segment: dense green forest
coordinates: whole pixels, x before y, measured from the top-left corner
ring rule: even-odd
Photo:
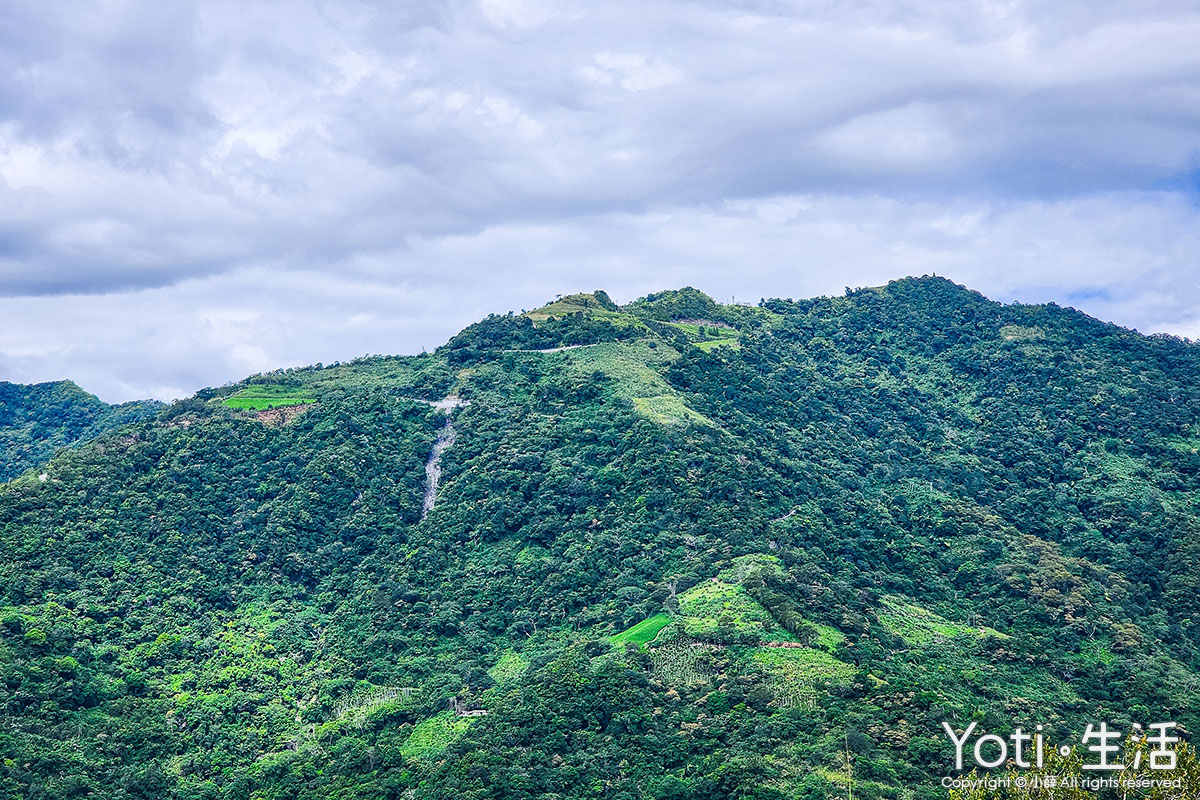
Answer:
[[[76,443],[88,441],[103,432],[122,425],[151,418],[161,409],[161,404],[153,401],[141,401],[110,406],[68,380],[30,385],[16,384],[0,381],[0,482],[9,480],[28,469],[46,462],[59,450]]]
[[[619,307],[602,293],[567,296],[531,313],[495,315],[467,328],[436,352],[266,373],[198,394],[73,447],[0,486],[0,796],[34,800],[78,797],[179,799],[455,798],[765,799],[846,797],[947,798],[938,781],[954,764],[942,721],[1001,732],[1042,723],[1053,742],[1077,741],[1085,722],[1200,724],[1200,347],[1169,336],[1143,336],[1054,305],[1003,305],[940,278],[917,278],[827,298],[726,307],[692,289],[664,292]],[[25,468],[80,435],[60,425],[25,428]]]

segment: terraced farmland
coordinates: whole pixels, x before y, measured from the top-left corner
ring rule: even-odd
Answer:
[[[250,385],[224,400],[224,405],[230,408],[248,410],[266,410],[272,408],[301,405],[316,402],[316,397],[308,390],[301,387],[274,385]]]

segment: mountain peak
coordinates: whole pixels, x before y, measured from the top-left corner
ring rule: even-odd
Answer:
[[[721,307],[712,297],[692,287],[688,286],[675,290],[667,290],[649,294],[627,305],[623,309],[654,319],[665,321],[680,319],[707,319],[718,315]]]
[[[536,322],[544,321],[551,318],[560,318],[577,313],[587,315],[602,311],[615,312],[619,308],[603,290],[596,290],[592,292],[560,295],[553,301],[540,308],[525,312],[524,316],[528,317]]]

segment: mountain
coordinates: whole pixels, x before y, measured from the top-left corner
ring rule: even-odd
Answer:
[[[69,380],[28,385],[0,382],[0,482],[6,481],[26,470],[44,463],[59,449],[93,438],[103,432],[128,423],[149,419],[164,406],[154,401],[142,401],[111,405],[86,392]]]
[[[159,415],[100,435],[0,487],[0,792],[22,798],[820,798],[853,796],[943,798],[954,755],[941,723],[1002,734],[1041,724],[1052,743],[1078,741],[1086,723],[1176,722],[1200,730],[1200,348],[1179,338],[1139,335],[1058,306],[1001,305],[943,279],[922,277],[825,298],[725,306],[692,289],[662,292],[619,307],[601,292],[566,296],[530,313],[488,316],[433,353],[270,372],[175,403]]]

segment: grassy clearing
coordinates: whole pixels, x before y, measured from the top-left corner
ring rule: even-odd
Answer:
[[[537,563],[540,559],[550,556],[549,550],[537,545],[530,545],[525,547],[516,554],[515,563],[521,566],[526,566]]]
[[[688,407],[658,371],[678,358],[678,352],[663,343],[651,349],[649,341],[624,343],[605,343],[566,352],[572,369],[577,375],[586,376],[598,371],[613,380],[612,390],[615,395],[631,402],[638,413],[659,424],[669,426],[684,426],[690,424],[715,426],[710,419]]]
[[[828,653],[814,648],[781,648],[757,647],[750,651],[750,661],[774,677],[791,682],[812,684],[823,681],[838,684],[847,683],[855,672],[855,667],[837,659]]]
[[[489,676],[498,684],[502,685],[514,683],[520,678],[529,667],[529,662],[523,657],[512,649],[504,651],[497,663],[487,670]]]
[[[678,618],[684,634],[702,639],[715,633],[721,624],[722,617],[736,632],[754,634],[762,642],[794,642],[796,638],[775,621],[767,611],[739,583],[754,572],[762,570],[778,573],[783,569],[779,559],[767,554],[751,554],[735,558],[733,566],[722,571],[717,579],[703,582],[679,596],[680,610]],[[831,652],[847,640],[845,635],[834,627],[805,620],[807,624],[816,630],[813,646]]]
[[[705,325],[695,323],[671,322],[666,324],[684,333],[691,343],[702,350],[709,351],[717,347],[726,346],[736,348],[740,346],[739,340],[740,332],[730,327],[714,323]]]
[[[564,296],[540,308],[525,312],[524,316],[528,317],[536,322],[543,321],[552,317],[558,318],[577,313],[592,315],[603,313],[618,313],[605,308],[597,298],[592,293],[579,293]]]
[[[613,392],[624,399],[672,394],[673,390],[658,371],[678,358],[678,352],[669,346],[661,345],[652,349],[647,341],[626,343],[604,343],[565,352],[575,374],[584,377],[598,371],[613,379]]]
[[[713,427],[713,423],[710,419],[688,407],[679,397],[672,395],[662,395],[651,397],[636,397],[631,399],[635,410],[652,421],[665,426],[683,426],[692,423]]]
[[[580,293],[566,296],[541,308],[526,312],[524,316],[532,320],[535,326],[552,318],[559,319],[572,314],[582,314],[592,318],[604,320],[619,328],[647,329],[645,325],[633,315],[605,308],[592,293]]]
[[[944,639],[967,635],[977,635],[976,630],[968,626],[950,621],[922,607],[894,597],[883,598],[885,610],[880,616],[880,620],[891,630],[912,645],[925,645],[937,639]]]
[[[718,336],[737,337],[739,332],[726,324],[710,321],[705,323],[695,322],[672,321],[664,323],[682,331],[690,337],[703,338]],[[700,331],[702,326],[706,330],[703,335]]]
[[[812,643],[815,646],[831,652],[846,641],[846,637],[841,631],[834,627],[815,622],[807,621],[808,625],[816,629],[817,633]]]
[[[735,338],[723,338],[694,342],[695,346],[702,350],[708,352],[720,347],[727,347],[731,349],[740,349],[740,342]]]
[[[316,402],[316,397],[307,388],[273,385],[251,385],[241,390],[224,401],[224,405],[230,408],[248,410],[263,410],[285,406],[293,406]]]
[[[879,614],[880,621],[887,627],[911,645],[922,646],[938,640],[964,636],[977,637],[987,635],[1004,638],[1009,636],[989,628],[977,628],[950,621],[927,609],[894,596],[881,599],[885,609]]]
[[[1107,642],[1096,641],[1084,644],[1081,649],[1079,656],[1079,660],[1090,668],[1095,668],[1099,666],[1106,666],[1111,665],[1114,660],[1114,656]]]
[[[665,613],[661,613],[636,624],[623,632],[609,638],[610,643],[614,645],[622,645],[628,642],[644,645],[655,639],[660,631],[671,622],[671,618]]]
[[[712,580],[701,583],[679,596],[680,608],[679,618],[685,633],[701,639],[711,636],[719,630],[723,622],[738,633],[756,635],[760,641],[789,641],[793,638],[773,620],[765,608],[751,597],[742,586],[718,580]]]
[[[698,323],[670,322],[666,324],[682,331],[693,341],[712,339],[736,339],[740,336],[740,332],[730,326],[715,322],[704,325]]]
[[[472,722],[472,718],[456,716],[452,711],[447,710],[420,722],[414,727],[408,738],[400,748],[400,754],[408,758],[429,759],[441,754],[447,746],[464,733]]]

